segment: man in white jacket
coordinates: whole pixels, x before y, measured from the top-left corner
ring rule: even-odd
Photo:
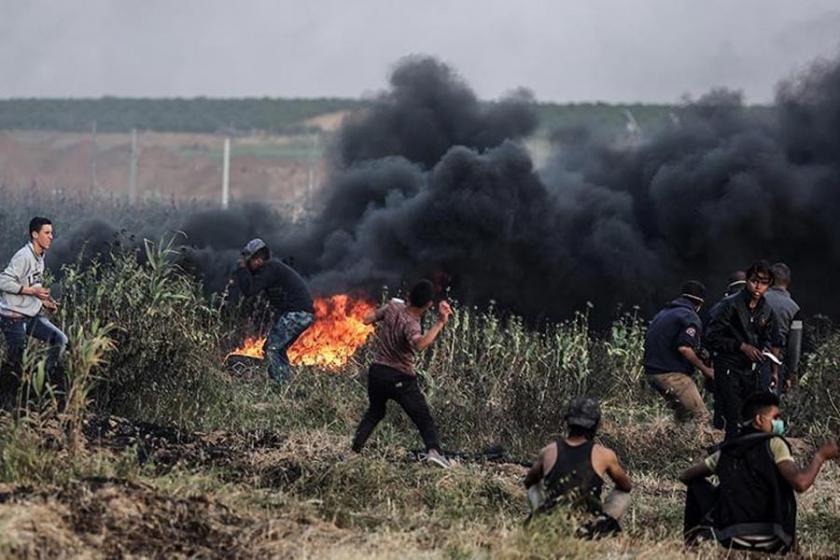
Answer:
[[[47,342],[50,347],[47,364],[51,380],[59,386],[63,385],[63,375],[60,370],[60,362],[68,341],[66,335],[47,318],[43,311],[53,312],[57,310],[57,303],[51,298],[49,289],[43,286],[44,264],[44,255],[51,245],[53,238],[53,227],[49,218],[35,217],[30,221],[29,228],[30,241],[14,255],[6,268],[0,275],[0,326],[6,342],[6,366],[0,374],[0,387],[8,394],[16,389],[23,354],[28,336]]]

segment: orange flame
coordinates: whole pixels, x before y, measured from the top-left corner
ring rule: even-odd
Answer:
[[[306,330],[288,350],[289,361],[293,365],[317,366],[335,371],[345,365],[359,347],[363,344],[374,330],[373,326],[364,324],[362,319],[366,313],[375,309],[374,305],[366,301],[354,299],[344,293],[324,298],[316,298],[314,302],[315,320],[312,326]],[[228,354],[264,359],[263,346],[267,338],[247,337],[242,346]]]

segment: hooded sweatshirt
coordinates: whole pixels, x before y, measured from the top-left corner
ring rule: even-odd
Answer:
[[[7,315],[13,315],[17,314],[29,317],[34,317],[42,310],[42,301],[36,296],[20,294],[23,287],[42,286],[44,271],[44,258],[36,254],[32,243],[28,243],[15,254],[6,269],[0,275],[0,314]]]
[[[652,320],[647,331],[644,349],[644,362],[646,374],[677,373],[682,373],[690,375],[694,372],[694,367],[679,351],[680,347],[687,346],[697,350],[700,346],[702,324],[693,303],[687,298],[679,297],[668,304]]]

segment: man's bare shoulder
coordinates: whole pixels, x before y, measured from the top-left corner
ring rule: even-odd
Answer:
[[[618,460],[617,454],[610,448],[598,443],[593,444],[593,455],[595,455],[601,460],[605,462],[610,463]]]

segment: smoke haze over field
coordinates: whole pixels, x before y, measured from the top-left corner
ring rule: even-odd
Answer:
[[[241,244],[256,235],[266,238],[277,256],[291,257],[320,293],[365,289],[374,297],[383,286],[397,287],[420,276],[443,278],[455,297],[466,303],[486,304],[491,301],[530,318],[563,318],[593,301],[596,317],[610,317],[618,305],[639,305],[647,314],[671,296],[685,279],[696,278],[718,288],[728,273],[759,258],[781,259],[792,265],[798,298],[813,310],[840,314],[840,299],[827,292],[827,279],[840,272],[840,105],[840,66],[837,61],[817,63],[796,80],[780,84],[777,109],[771,120],[745,108],[738,93],[716,90],[678,110],[672,126],[650,138],[602,140],[597,130],[555,134],[554,154],[544,169],[537,170],[520,140],[531,132],[535,121],[525,94],[484,107],[454,70],[432,58],[404,58],[392,76],[392,85],[368,112],[347,124],[337,139],[338,164],[323,191],[322,210],[307,224],[289,224],[261,206],[197,213],[180,227],[188,236],[190,265],[203,272],[209,288],[220,288]]]

